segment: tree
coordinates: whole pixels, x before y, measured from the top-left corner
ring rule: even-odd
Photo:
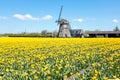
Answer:
[[[45,37],[47,36],[47,30],[43,30],[42,32],[41,30],[41,35]]]
[[[120,31],[117,25],[113,31]]]
[[[53,30],[52,37],[57,37],[58,36],[58,32],[55,30],[54,32]]]
[[[96,29],[95,31],[102,31],[100,29]]]

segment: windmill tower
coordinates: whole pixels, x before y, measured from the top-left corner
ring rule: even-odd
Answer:
[[[61,19],[61,15],[63,6],[61,6],[61,7],[58,20],[56,21],[59,25],[59,28],[58,37],[71,37],[70,31],[69,28],[69,21],[65,19]]]

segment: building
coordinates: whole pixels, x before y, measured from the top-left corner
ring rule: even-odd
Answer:
[[[71,36],[74,37],[83,37],[83,33],[84,33],[82,29],[72,29],[71,32]]]
[[[87,33],[89,36],[90,37],[120,37],[120,31],[90,31]]]

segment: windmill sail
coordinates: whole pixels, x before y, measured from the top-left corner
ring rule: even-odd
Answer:
[[[58,20],[59,22],[61,19],[61,15],[63,6],[61,6],[61,7]]]
[[[62,5],[61,7],[58,19],[56,22],[59,24],[60,24],[62,11],[63,7]]]

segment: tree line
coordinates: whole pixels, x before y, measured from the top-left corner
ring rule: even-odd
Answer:
[[[40,32],[29,33],[25,32],[19,33],[8,33],[0,34],[0,37],[57,37],[58,32],[57,31],[49,32],[46,30],[44,30]]]

